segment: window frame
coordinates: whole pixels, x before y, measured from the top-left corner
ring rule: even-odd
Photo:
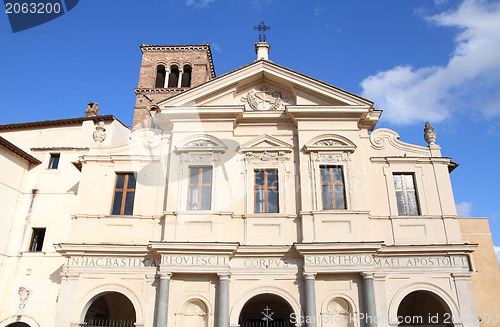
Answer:
[[[29,252],[42,252],[43,248],[44,241],[46,233],[46,227],[33,227],[29,246],[28,251]],[[40,236],[39,232],[43,232],[41,234],[41,241],[39,240],[38,239]],[[37,239],[35,242],[36,237]]]
[[[113,197],[112,199],[110,215],[114,216],[133,215],[135,200],[135,195],[137,188],[137,177],[135,172],[115,172],[116,176],[115,175],[115,180],[113,192]],[[125,213],[125,210],[127,194],[132,192],[134,193],[132,205],[132,213]],[[120,191],[122,194],[122,202],[120,206],[120,213],[114,213],[114,209],[117,191]],[[123,188],[117,188],[118,177],[121,175],[125,175],[124,181]],[[129,175],[134,175],[135,179],[134,188],[128,188]]]
[[[280,213],[280,198],[279,193],[280,189],[279,186],[280,182],[279,173],[279,168],[272,168],[262,169],[256,168],[253,170],[254,174],[254,213],[258,214],[267,213]],[[276,194],[276,208],[277,208],[276,212],[269,212],[269,190],[275,190]],[[264,212],[257,211],[257,190],[264,190]],[[276,176],[276,186],[269,186],[268,183],[269,182],[268,177],[268,172],[275,172]],[[261,187],[257,185],[257,172],[264,172],[264,185]]]
[[[212,201],[213,195],[212,197],[213,188],[214,170],[212,165],[206,166],[192,165],[194,166],[188,166],[188,185],[187,189],[188,193],[186,207],[188,211],[211,210],[212,208]],[[190,206],[191,186],[197,186],[199,195],[198,198],[197,209],[191,209]],[[202,201],[203,195],[202,191],[204,186],[209,186],[210,192],[209,197],[210,195],[209,204],[209,208],[201,208]],[[199,169],[198,182],[197,184],[191,184],[191,169]],[[208,169],[206,168],[210,169],[210,184],[203,184],[203,169]]]
[[[394,194],[396,203],[396,207],[397,215],[405,217],[408,216],[421,216],[422,212],[417,188],[417,183],[415,173],[411,172],[398,172],[392,172],[394,190]],[[397,189],[395,183],[395,178],[403,176],[411,176],[413,185],[413,189],[409,191],[407,187],[405,178],[401,178],[402,184],[402,189]],[[400,214],[397,198],[397,193],[399,192],[403,194],[405,209],[405,214]],[[414,193],[414,197],[415,205],[417,209],[417,214],[415,215],[410,213],[410,201],[407,193]]]
[[[47,169],[52,170],[57,170],[59,166],[61,157],[61,153],[50,153],[49,156],[49,163]],[[55,167],[53,167],[54,163],[55,161]],[[57,157],[57,161],[56,159]]]
[[[330,210],[347,210],[348,208],[347,204],[346,191],[346,187],[344,170],[344,166],[340,164],[336,165],[332,164],[323,164],[325,163],[319,165],[320,176],[319,181],[321,192],[321,207],[323,211]],[[343,201],[343,208],[336,208],[335,185],[342,185]],[[326,185],[330,186],[330,200],[332,205],[331,208],[324,208],[324,200],[325,192],[323,192],[323,186],[327,186]],[[329,174],[329,179],[328,184],[324,184],[322,177],[322,169],[327,167]],[[334,178],[333,168],[340,168],[340,172],[342,179],[340,183],[335,181]]]

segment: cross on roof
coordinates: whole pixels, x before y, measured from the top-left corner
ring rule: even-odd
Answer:
[[[262,20],[259,25],[255,26],[254,25],[254,30],[258,30],[260,32],[259,37],[259,42],[266,42],[266,38],[265,31],[270,30],[271,28],[270,26],[266,26]]]

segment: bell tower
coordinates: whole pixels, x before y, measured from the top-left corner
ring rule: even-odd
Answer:
[[[149,116],[149,110],[155,106],[158,102],[197,86],[215,78],[215,73],[210,45],[207,43],[200,45],[141,45],[142,59],[138,87],[134,89],[136,96],[136,102],[134,108],[133,129],[146,127]]]

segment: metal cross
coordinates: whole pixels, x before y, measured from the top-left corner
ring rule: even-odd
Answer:
[[[271,28],[270,26],[266,26],[262,20],[259,25],[255,26],[254,25],[254,30],[258,30],[260,32],[259,37],[259,42],[266,42],[266,38],[265,31],[270,30]]]
[[[273,312],[269,313],[271,310],[267,305],[264,310],[266,312],[260,312],[265,316],[260,320],[264,320],[266,323],[266,327],[270,326],[269,325],[269,321],[273,321],[272,316],[275,313]]]

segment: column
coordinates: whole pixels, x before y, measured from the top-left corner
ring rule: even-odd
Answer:
[[[217,315],[216,317],[217,327],[229,327],[229,293],[230,273],[219,273],[219,284],[217,304]]]
[[[182,82],[183,68],[181,67],[179,67],[179,74],[178,83],[177,87],[180,88],[182,84],[180,83]]]
[[[168,84],[170,73],[170,67],[167,67],[166,65],[165,69],[165,73],[164,88],[168,88]]]
[[[168,306],[169,290],[170,282],[172,274],[168,272],[164,273],[161,273],[160,278],[159,293],[157,307],[157,316],[156,327],[167,327],[168,313]]]
[[[316,273],[304,273],[305,284],[305,311],[304,309],[305,317],[306,327],[316,327],[316,309],[315,286],[315,279]]]
[[[459,304],[460,319],[463,323],[463,327],[479,327],[479,322],[475,304],[475,301],[472,289],[471,280],[471,273],[453,273],[452,275],[454,279],[457,296]],[[459,317],[453,317],[454,319],[458,319]]]
[[[375,300],[374,283],[374,273],[362,273],[364,281],[365,308],[366,314],[365,319],[367,327],[377,327],[377,317]]]
[[[79,277],[79,273],[72,273],[67,271],[67,266],[64,266],[61,275],[62,277],[60,294],[59,295],[57,307],[57,325],[61,327],[66,327],[70,326],[71,320],[71,314],[73,310],[73,305],[77,286]]]

